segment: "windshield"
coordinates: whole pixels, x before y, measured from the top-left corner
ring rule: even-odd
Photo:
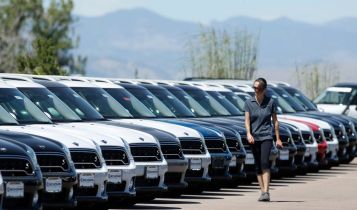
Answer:
[[[353,90],[352,92],[352,88],[344,88],[332,87],[334,88],[329,88],[326,90],[321,94],[314,100],[314,103],[319,104],[339,104],[348,105],[351,97],[351,95],[355,95],[356,94],[356,90]]]
[[[221,91],[223,92],[219,92],[224,96],[225,96],[227,100],[228,100],[236,107],[241,111],[244,111],[244,107],[245,101],[235,94],[236,93],[225,91]]]
[[[79,116],[82,120],[87,121],[93,121],[102,120],[104,119],[102,115],[95,110],[91,105],[70,88],[68,87],[49,87],[48,89],[64,102],[67,106]]]
[[[117,101],[109,94],[102,89],[101,88],[93,87],[73,87],[72,89],[82,97],[88,101],[94,108],[97,111],[106,118],[118,119],[119,118],[131,118],[132,116],[127,109],[126,109]]]
[[[2,88],[0,91],[1,92],[0,97],[0,105],[14,118],[21,124],[40,124],[44,123],[47,124],[52,123],[50,119],[34,104],[32,103],[30,99],[26,98],[19,90],[12,88]]]
[[[234,115],[235,116],[240,116],[244,114],[237,108],[223,95],[216,91],[207,91],[208,95],[209,94],[215,99],[230,112],[230,114]]]
[[[281,88],[274,88],[276,87],[272,88],[279,96],[285,99],[294,110],[298,112],[302,112],[306,111],[303,106],[296,102],[290,95],[290,94],[283,89]]]
[[[5,110],[1,105],[0,108],[0,125],[17,125],[18,123],[10,113]]]
[[[53,121],[56,122],[66,122],[81,121],[81,119],[65,104],[55,95],[45,88],[17,88],[27,97],[38,107]]]
[[[188,108],[197,116],[200,117],[207,117],[211,116],[199,103],[184,91],[179,89],[168,89],[168,91],[169,91]]]
[[[130,113],[132,115],[136,118],[142,118],[140,117],[149,118],[156,117],[147,107],[134,96],[129,92],[123,88],[105,88],[104,90],[108,92],[111,96],[121,103]]]
[[[237,94],[238,97],[244,101],[244,102],[252,97],[252,96],[244,94]]]
[[[149,91],[147,89],[139,88],[126,88],[126,89],[145,105],[155,116],[159,117],[166,118],[166,117],[171,118],[175,117],[174,113],[170,111],[170,109],[163,104],[158,98]]]
[[[278,108],[283,113],[296,113],[296,112],[289,104],[285,99],[281,97],[271,89],[269,87],[266,91],[266,95],[273,98],[275,101]],[[279,110],[278,111],[279,113]]]
[[[210,116],[231,116],[231,114],[217,101],[211,96],[207,93],[201,90],[195,90],[189,89],[185,90],[185,89],[183,90],[187,93],[197,101],[203,107],[212,115]]]
[[[159,88],[148,88],[148,90],[166,105],[170,110],[170,111],[174,113],[176,117],[195,117],[195,115],[183,104],[172,94],[167,90],[163,88],[157,89]]]
[[[303,93],[296,89],[292,88],[284,88],[291,96],[308,110],[311,111],[316,111],[317,109],[313,103],[313,102],[310,101]]]

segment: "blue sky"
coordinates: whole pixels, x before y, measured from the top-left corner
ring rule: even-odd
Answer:
[[[74,0],[75,4],[75,9],[73,13],[86,16],[98,16],[121,9],[144,8],[148,9],[164,16],[180,20],[208,23],[214,20],[220,21],[235,16],[242,15],[267,20],[278,18],[284,16],[296,20],[312,23],[322,23],[339,18],[346,17],[357,17],[357,0]]]

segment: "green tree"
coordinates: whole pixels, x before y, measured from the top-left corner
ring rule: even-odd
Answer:
[[[199,36],[189,40],[188,45],[188,57],[187,62],[190,70],[186,71],[187,76],[193,77],[208,78],[237,79],[252,79],[257,69],[257,50],[258,40],[257,36],[250,34],[246,31],[237,31],[232,35],[224,31],[219,31],[213,28],[206,28],[202,27]]]
[[[6,48],[0,50],[0,56],[5,53],[9,59],[0,60],[0,71],[8,72],[19,71],[19,72],[38,73],[35,69],[30,69],[34,66],[25,66],[29,62],[15,63],[22,61],[37,58],[32,64],[40,64],[39,60],[48,60],[48,56],[41,59],[37,57],[44,55],[42,47],[47,46],[53,51],[51,55],[57,57],[57,64],[62,71],[66,71],[69,74],[85,74],[86,57],[78,56],[73,55],[73,49],[78,47],[79,37],[75,35],[72,25],[75,21],[71,13],[73,9],[73,0],[50,0],[49,5],[44,8],[43,0],[0,0],[0,35],[0,40]],[[55,74],[59,72],[55,71],[47,73],[51,74]],[[41,69],[48,69],[41,66],[37,66]],[[32,52],[35,56],[29,56]]]
[[[19,53],[24,50],[27,44],[27,41],[29,29],[28,29],[32,19],[39,14],[42,6],[42,0],[0,0],[0,72],[16,72],[16,58]]]
[[[27,54],[29,55],[20,56],[17,61],[18,65],[18,69],[20,73],[27,73],[39,75],[50,75],[48,74],[57,75],[65,75],[67,72],[62,69],[59,64],[57,54],[57,49],[58,49],[52,41],[47,39],[40,38],[35,40],[33,44],[33,48],[35,53]]]

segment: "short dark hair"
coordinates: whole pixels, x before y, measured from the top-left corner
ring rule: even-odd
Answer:
[[[260,85],[263,90],[267,88],[267,83],[266,79],[262,78],[258,78],[253,82],[259,82]]]

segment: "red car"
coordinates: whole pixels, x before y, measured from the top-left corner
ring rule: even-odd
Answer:
[[[301,120],[298,120],[294,119],[293,121],[299,122],[305,124],[311,128],[314,134],[314,138],[315,138],[318,144],[317,160],[319,164],[320,167],[323,167],[327,165],[328,163],[326,156],[328,148],[328,145],[326,139],[322,130],[319,126],[313,123]]]

